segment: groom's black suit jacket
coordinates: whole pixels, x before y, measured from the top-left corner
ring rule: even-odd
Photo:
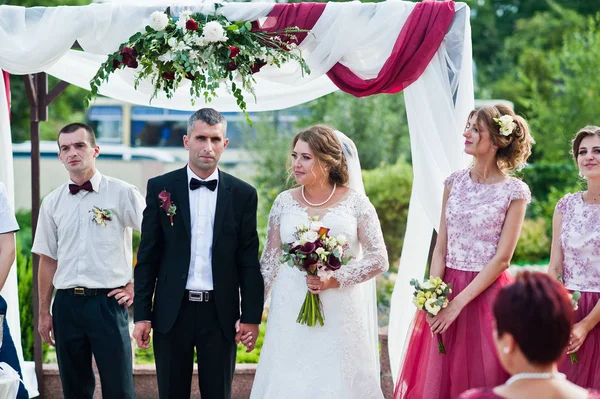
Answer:
[[[171,329],[178,315],[182,303],[189,270],[191,246],[191,230],[187,167],[180,169],[149,180],[147,185],[146,208],[143,213],[142,236],[138,252],[138,260],[134,270],[135,284],[134,321],[150,320],[155,331],[166,334]],[[252,186],[226,173],[219,171],[219,182],[213,232],[212,263],[214,298],[220,325],[226,337],[233,338],[235,321],[239,319],[241,306],[241,323],[260,324],[264,298],[264,286],[258,259],[259,243],[256,228],[257,194]],[[177,207],[172,226],[158,196],[163,189],[169,192],[173,203]]]

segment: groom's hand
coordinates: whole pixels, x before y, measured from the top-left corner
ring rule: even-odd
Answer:
[[[235,339],[236,344],[242,343],[247,348],[246,352],[248,353],[254,350],[255,344],[259,334],[259,324],[253,324],[239,323],[239,329],[236,334]]]
[[[150,343],[151,322],[147,321],[141,321],[135,323],[134,328],[132,335],[136,342],[139,348],[146,349],[150,348],[149,341]]]

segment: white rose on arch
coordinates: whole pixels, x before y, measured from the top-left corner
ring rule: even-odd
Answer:
[[[149,26],[150,24],[151,28],[157,31],[161,31],[165,29],[167,26],[169,22],[169,17],[164,12],[158,11],[154,11],[150,16],[150,21]]]

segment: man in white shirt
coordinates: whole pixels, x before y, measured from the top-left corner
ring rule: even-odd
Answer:
[[[92,353],[100,372],[103,398],[134,398],[131,346],[128,325],[128,307],[132,304],[134,296],[132,275],[132,228],[140,231],[144,200],[138,190],[126,182],[100,174],[95,168],[95,161],[100,152],[92,127],[81,123],[72,123],[61,129],[58,136],[59,158],[69,172],[70,180],[46,196],[41,206],[38,224],[32,251],[40,256],[39,273],[39,333],[45,342],[56,347],[57,359],[65,398],[92,398],[95,384],[92,362]],[[51,313],[50,306],[54,287],[56,291]]]
[[[13,211],[9,203],[4,184],[0,182],[0,290],[3,288],[15,258],[15,232],[19,230],[18,224]],[[10,333],[6,318],[7,307],[7,303],[4,298],[0,295],[0,327],[3,331],[1,338],[0,362],[4,362],[17,371],[22,381],[22,375],[18,357],[15,346]],[[16,398],[19,399],[28,399],[29,395],[23,383],[21,381]]]
[[[197,354],[200,392],[202,399],[225,399],[231,397],[231,384],[235,367],[236,343],[242,342],[249,352],[254,348],[262,315],[264,287],[258,260],[258,238],[256,228],[257,194],[255,189],[246,183],[218,169],[218,160],[228,144],[225,118],[214,109],[204,108],[190,116],[184,146],[189,152],[189,164],[185,167],[149,180],[135,277],[134,336],[139,347],[149,348],[150,330],[154,330],[153,341],[160,398],[190,398],[194,350]],[[241,323],[236,331],[236,320]]]

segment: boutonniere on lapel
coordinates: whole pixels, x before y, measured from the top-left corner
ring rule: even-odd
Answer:
[[[170,193],[163,189],[159,194],[158,197],[161,201],[161,207],[166,213],[168,217],[169,215],[171,227],[172,225],[173,227],[173,217],[176,213],[177,208],[175,204],[171,201],[171,193]]]
[[[104,226],[106,226],[106,222],[112,220],[111,216],[112,212],[108,209],[103,209],[96,206],[94,206],[92,210],[88,211],[92,213],[93,217],[92,216],[92,221],[99,225]]]

